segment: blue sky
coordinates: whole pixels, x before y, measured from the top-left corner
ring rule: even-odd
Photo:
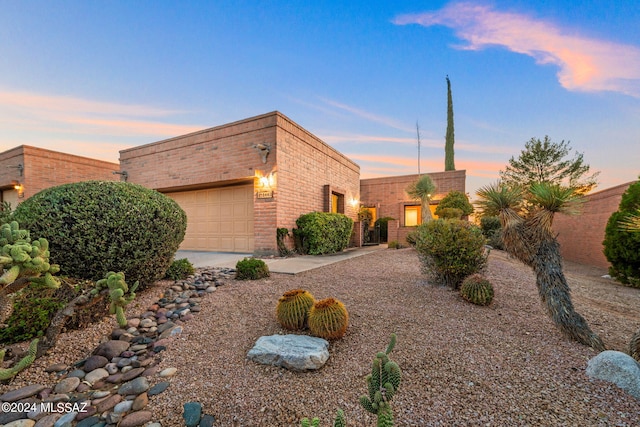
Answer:
[[[119,150],[278,110],[357,162],[364,177],[417,173],[416,121],[421,128],[421,172],[443,171],[446,122],[446,75],[451,79],[454,105],[456,169],[467,169],[467,190],[473,194],[478,187],[495,181],[511,156],[517,156],[530,138],[549,135],[553,141],[569,140],[594,171],[600,171],[600,189],[635,180],[640,172],[640,6],[636,0],[447,2],[439,1],[227,1],[201,2],[133,1],[0,1],[0,151],[24,144],[117,162]]]

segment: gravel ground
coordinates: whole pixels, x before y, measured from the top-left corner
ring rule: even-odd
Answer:
[[[375,420],[358,405],[358,397],[366,392],[365,380],[376,352],[384,349],[392,332],[398,333],[398,343],[391,356],[403,370],[402,384],[392,403],[397,426],[640,426],[640,402],[610,383],[589,380],[585,373],[586,363],[596,352],[564,338],[552,324],[540,304],[532,271],[499,251],[492,252],[487,273],[495,288],[495,300],[489,308],[466,303],[457,293],[425,282],[414,249],[387,250],[377,252],[293,276],[276,274],[267,279],[246,282],[232,281],[202,300],[200,312],[162,354],[161,367],[179,368],[167,391],[152,398],[148,408],[164,426],[182,426],[182,405],[190,400],[202,403],[205,413],[215,416],[217,426],[299,426],[300,418],[318,416],[325,426],[330,425],[337,407],[345,410],[348,426],[375,426]],[[279,295],[292,288],[306,288],[318,299],[332,296],[344,302],[351,316],[346,337],[331,343],[328,363],[319,371],[299,373],[246,361],[246,354],[260,336],[286,332],[275,322],[275,306]],[[568,263],[565,269],[573,293],[574,305],[612,350],[624,350],[631,335],[640,325],[640,289],[625,288],[599,277],[604,271]],[[71,363],[86,356],[116,323],[111,318],[82,332],[65,333],[52,353],[42,358],[16,378],[10,388],[35,382],[47,382],[42,368],[57,362]],[[127,311],[137,315],[158,297],[166,283],[160,283],[140,295]],[[10,389],[0,385],[0,392]]]

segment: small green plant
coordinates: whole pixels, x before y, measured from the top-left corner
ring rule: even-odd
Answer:
[[[395,346],[396,340],[396,334],[392,334],[390,342],[385,352],[379,352],[373,360],[371,373],[366,378],[368,389],[368,395],[361,396],[359,400],[364,409],[369,412],[377,415],[377,427],[389,427],[393,426],[393,412],[390,403],[398,389],[401,381],[401,372],[400,368],[396,362],[390,360],[388,356]]]
[[[303,329],[307,326],[307,322],[310,309],[313,305],[315,301],[313,295],[305,290],[299,289],[295,289],[285,292],[279,300],[276,309],[276,316],[278,321],[285,329],[292,330],[298,330]]]
[[[487,255],[485,248],[486,239],[482,234],[480,228],[464,220],[449,220],[439,219],[419,226],[416,241],[416,246],[422,266],[423,271],[436,283],[458,289],[465,277],[481,271],[486,265]]]
[[[344,411],[338,408],[336,415],[333,425],[333,427],[346,427],[346,422],[345,418]],[[308,418],[303,418],[301,421],[301,427],[320,427],[320,421],[318,417],[314,417],[310,422]]]
[[[478,274],[474,274],[464,279],[460,288],[460,295],[466,300],[474,304],[485,306],[491,304],[494,296],[494,292],[492,284],[482,276]]]
[[[12,211],[11,203],[6,201],[2,201],[0,204],[0,224],[3,224],[8,223],[11,221]]]
[[[268,267],[265,262],[259,259],[253,258],[245,258],[237,262],[236,267],[236,279],[241,280],[255,280],[267,277],[269,277],[270,273]]]
[[[96,282],[96,287],[91,291],[91,295],[97,295],[102,289],[107,288],[109,289],[110,306],[109,311],[110,314],[115,314],[118,325],[122,328],[127,327],[127,320],[124,313],[124,309],[136,296],[135,291],[140,283],[136,281],[130,290],[125,280],[124,272],[108,272],[105,276],[105,278]]]
[[[399,249],[403,248],[402,244],[395,240],[388,242],[388,248],[393,249]]]
[[[417,231],[413,231],[407,234],[406,239],[406,241],[410,246],[415,247],[416,247],[416,245],[418,237],[418,231],[416,230]]]
[[[183,257],[183,259],[174,260],[169,267],[165,274],[165,278],[173,280],[181,280],[185,279],[190,275],[192,275],[195,271],[193,264],[187,259]]]
[[[16,298],[13,303],[13,310],[10,316],[6,319],[7,327],[0,329],[0,342],[4,344],[11,344],[28,340],[33,338],[42,336],[49,325],[51,319],[60,308],[64,307],[65,303],[50,296],[44,296],[42,289],[32,290],[33,284],[27,289]]]
[[[341,338],[345,333],[347,329],[349,315],[343,303],[334,298],[328,298],[315,302],[309,311],[308,324],[311,333],[315,336],[326,339],[334,339]]]

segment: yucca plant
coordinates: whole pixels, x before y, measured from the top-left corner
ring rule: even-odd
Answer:
[[[583,317],[574,310],[570,295],[570,290],[563,272],[559,244],[551,228],[554,214],[558,212],[574,214],[582,196],[576,190],[549,183],[536,183],[526,188],[505,186],[498,182],[481,188],[477,193],[480,198],[478,205],[483,212],[489,215],[497,215],[500,219],[503,229],[502,237],[505,249],[510,254],[533,269],[536,275],[536,283],[541,300],[554,323],[569,337],[599,351],[605,350],[604,342],[592,331]],[[527,208],[523,211],[522,206],[526,200]]]

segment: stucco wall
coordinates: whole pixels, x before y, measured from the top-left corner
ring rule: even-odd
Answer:
[[[417,202],[409,197],[405,191],[408,186],[418,180],[419,175],[414,175],[395,176],[365,179],[361,180],[360,188],[362,205],[377,207],[377,218],[391,217],[399,221],[394,223],[389,222],[388,241],[397,240],[404,245],[406,236],[415,227],[404,227],[404,205]],[[450,191],[459,191],[465,193],[466,175],[466,170],[455,170],[457,171],[436,172],[428,173],[437,188],[436,192],[432,198],[432,203],[436,203],[444,197]]]
[[[569,216],[558,213],[554,218],[553,229],[558,235],[562,257],[567,260],[580,263],[604,268],[608,268],[609,264],[604,255],[602,243],[604,239],[606,225],[611,214],[617,210],[623,194],[631,182],[587,195],[580,216]]]
[[[120,180],[119,176],[112,173],[119,170],[118,164],[30,146],[23,145],[4,152],[0,154],[0,188],[10,188],[12,181],[19,181],[24,187],[24,199],[29,197],[44,189],[57,185],[90,180]],[[22,177],[16,167],[19,163],[23,165]]]

